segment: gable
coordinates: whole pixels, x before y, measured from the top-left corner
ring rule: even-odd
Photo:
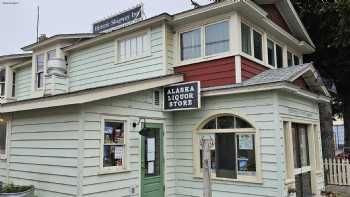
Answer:
[[[266,16],[276,24],[282,28],[289,33],[291,33],[291,32],[286,22],[282,16],[280,12],[277,8],[275,4],[263,4],[259,6],[261,7],[269,14]]]
[[[298,86],[302,89],[304,90],[308,90],[311,91],[311,90],[303,77],[301,77],[297,78],[297,79],[293,81],[293,84]]]

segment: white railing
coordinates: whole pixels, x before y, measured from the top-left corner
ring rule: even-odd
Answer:
[[[332,158],[334,159],[325,159],[324,162],[324,166],[325,174],[327,181],[328,184],[333,185],[350,186],[350,164],[348,159],[336,159]]]

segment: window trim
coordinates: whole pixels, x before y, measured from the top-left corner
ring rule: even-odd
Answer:
[[[3,118],[3,119],[6,124],[6,135],[5,144],[6,142],[5,147],[5,154],[0,154],[0,160],[6,160],[7,158],[7,156],[9,152],[9,132],[11,127],[10,126],[11,123],[10,120],[9,120],[5,118]]]
[[[150,28],[139,32],[133,33],[133,34],[121,37],[114,40],[114,64],[119,64],[132,61],[138,60],[143,58],[150,57],[152,54],[152,43],[151,34],[151,30]],[[145,35],[147,36],[147,41],[148,45],[147,48],[147,52],[143,55],[137,56],[132,58],[128,58],[123,60],[120,59],[118,53],[119,55],[119,42],[122,41],[130,39],[135,37],[142,36]]]
[[[100,137],[100,169],[99,174],[103,174],[118,173],[123,172],[130,171],[128,163],[128,136],[129,128],[128,123],[130,122],[128,118],[115,116],[102,116],[100,122],[101,126]],[[116,122],[120,122],[124,123],[124,152],[123,163],[123,167],[119,167],[115,166],[105,167],[103,166],[104,152],[104,134],[105,122],[109,122],[107,121]]]
[[[6,86],[7,82],[6,84],[7,79],[6,74],[6,68],[0,68],[0,72],[2,72],[3,70],[4,74],[4,81],[0,81],[0,85],[1,87],[3,83],[3,87],[4,87],[2,90],[0,86],[0,95],[1,98],[5,98],[6,96]]]
[[[288,62],[284,62],[284,57],[283,59],[284,53],[285,53],[284,48],[282,43],[277,41],[273,38],[271,36],[267,36],[267,40],[268,40],[272,41],[274,48],[274,63],[275,65],[273,66],[268,63],[268,58],[267,60],[267,64],[271,67],[277,69],[278,69],[277,54],[277,46],[279,46],[282,50],[282,67],[280,68],[284,68],[287,63]],[[266,53],[267,51],[267,45],[266,47]]]
[[[234,54],[232,53],[233,47],[231,46],[231,42],[233,38],[231,36],[232,32],[232,28],[231,19],[227,17],[226,17],[219,19],[207,22],[208,23],[202,23],[186,28],[182,29],[179,31],[177,31],[177,44],[176,51],[177,57],[176,59],[179,65],[180,66],[185,65],[206,61],[232,56]],[[223,22],[227,22],[228,26],[229,46],[228,51],[218,53],[210,55],[205,55],[205,49],[206,45],[205,40],[205,28],[208,26],[217,24]],[[184,33],[192,31],[197,29],[201,30],[200,31],[201,39],[201,53],[200,57],[194,58],[193,59],[181,60],[181,34]]]
[[[236,112],[226,110],[222,110],[215,113],[210,113],[205,117],[199,121],[199,122],[194,128],[192,132],[193,138],[193,163],[194,169],[193,174],[195,178],[204,178],[200,171],[200,144],[199,139],[200,141],[199,135],[202,134],[228,133],[247,134],[251,134],[255,135],[255,152],[256,172],[256,176],[243,176],[237,174],[237,178],[235,179],[216,177],[215,172],[211,174],[212,179],[215,181],[245,182],[252,183],[262,183],[262,165],[260,151],[260,132],[253,122],[249,120],[246,115]],[[251,124],[253,128],[235,129],[201,129],[207,122],[214,118],[221,116],[226,116],[224,115],[238,117],[246,121]]]
[[[47,67],[47,63],[44,63],[48,61],[46,59],[47,54],[46,53],[48,52],[41,52],[37,54],[35,54],[35,63],[34,68],[35,66],[34,80],[35,78],[34,83],[34,88],[36,91],[40,91],[44,89],[45,83],[45,79],[44,79],[46,67]],[[43,78],[43,82],[42,80],[43,85],[42,87],[38,87],[38,83],[37,79],[39,71],[38,73],[38,64],[37,66],[38,61],[37,60],[39,55],[42,55],[44,59],[43,60],[43,72],[42,70]]]

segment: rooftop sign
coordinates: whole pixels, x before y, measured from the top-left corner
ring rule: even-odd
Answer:
[[[144,17],[143,4],[140,4],[130,9],[113,16],[100,21],[93,24],[93,33],[104,33],[112,31],[126,26],[140,21],[143,20]]]

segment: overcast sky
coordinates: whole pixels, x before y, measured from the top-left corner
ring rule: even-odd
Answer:
[[[0,55],[23,52],[19,48],[32,43],[36,41],[36,26],[37,6],[40,5],[40,23],[39,34],[45,34],[48,36],[64,33],[74,33],[91,32],[92,27],[92,23],[98,20],[129,8],[142,1],[145,6],[145,11],[147,18],[165,12],[172,14],[192,8],[190,0],[103,0],[0,0]],[[196,0],[202,4],[206,4],[210,0]]]

